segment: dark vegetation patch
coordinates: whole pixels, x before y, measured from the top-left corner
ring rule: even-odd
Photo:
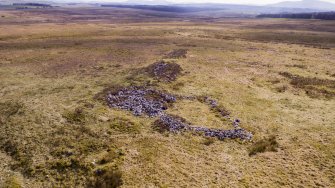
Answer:
[[[203,142],[204,145],[209,146],[215,143],[215,138],[211,137],[205,137],[205,140]]]
[[[167,62],[162,60],[146,67],[144,71],[150,76],[160,81],[167,82],[175,81],[179,75],[180,75],[183,70],[179,64],[175,63]]]
[[[272,14],[263,14],[256,16],[259,18],[284,18],[301,19],[313,19],[330,20],[335,20],[335,12],[316,12],[312,13],[290,13]]]
[[[132,111],[135,116],[139,116],[145,114],[151,117],[162,115],[163,111],[167,109],[169,105],[170,105],[177,100],[173,95],[157,90],[149,88],[137,86],[132,86],[127,88],[123,88],[119,90],[109,91],[107,95],[107,102],[110,107],[122,109]]]
[[[83,110],[85,109],[79,108],[77,108],[73,111],[69,111],[63,114],[63,116],[67,121],[68,123],[75,124],[85,124],[87,120],[87,113]]]
[[[51,170],[55,170],[56,171],[60,174],[64,174],[69,173],[69,170],[72,174],[74,171],[77,175],[81,174],[85,174],[87,175],[90,170],[91,170],[93,166],[91,164],[85,163],[82,162],[81,159],[79,159],[74,156],[68,156],[70,157],[65,157],[61,159],[54,160],[50,162],[49,161],[50,168]]]
[[[115,188],[119,187],[124,184],[123,183],[122,177],[122,173],[120,170],[111,168],[107,168],[109,169],[100,169],[96,171],[96,173],[95,177],[91,179],[87,186],[89,188]]]
[[[305,65],[298,64],[294,64],[292,65],[286,65],[286,67],[291,67],[303,69],[306,69],[308,67]]]
[[[5,101],[7,102],[0,103],[0,123],[3,122],[3,123],[10,117],[20,112],[20,111],[23,107],[23,104],[20,103],[15,101]]]
[[[123,150],[112,149],[108,149],[107,152],[98,162],[100,165],[104,165],[106,164],[115,162],[115,160],[116,160],[123,156],[125,154],[121,151]]]
[[[325,32],[335,32],[334,22],[321,22],[318,20],[312,20],[314,21],[306,20],[281,20],[283,21],[276,20],[276,22],[268,22],[266,23],[264,22],[253,25],[243,26],[244,28],[248,28],[248,29],[252,28],[256,29],[277,30],[277,31],[284,30],[308,31]]]
[[[170,52],[166,55],[163,57],[169,59],[173,59],[186,58],[186,55],[188,50],[186,49],[178,49],[174,50]]]
[[[331,98],[335,97],[335,80],[320,79],[315,77],[313,78],[307,77],[303,77],[298,75],[294,75],[290,73],[286,72],[281,72],[280,75],[290,79],[290,84],[295,87],[301,89],[305,91],[307,95],[313,98],[321,98],[319,97]]]
[[[272,152],[276,152],[279,145],[277,141],[275,136],[271,136],[271,137],[263,139],[257,142],[252,145],[249,151],[249,156],[252,156],[257,154],[258,153],[268,152],[268,151]]]
[[[314,35],[310,33],[292,32],[291,32],[266,31],[268,32],[250,32],[242,34],[241,37],[243,39],[259,42],[272,42],[277,43],[296,44],[313,47],[316,48],[324,49],[333,48],[335,47],[335,35],[333,34],[329,34],[329,33],[321,35]]]
[[[183,82],[177,82],[179,83],[175,83],[172,87],[172,89],[177,91],[181,89],[181,88],[185,86],[185,83]]]
[[[280,93],[285,93],[283,92],[287,91],[288,87],[285,85],[281,85],[283,86],[279,86],[275,88],[276,91]]]
[[[34,172],[33,166],[32,163],[33,163],[32,158],[32,154],[30,151],[31,148],[29,148],[24,145],[13,139],[5,139],[1,138],[0,143],[0,149],[4,151],[7,155],[11,156],[14,161],[14,162],[10,165],[13,170],[21,171],[23,175],[28,176],[32,176]]]

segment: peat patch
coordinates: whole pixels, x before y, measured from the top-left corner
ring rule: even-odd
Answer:
[[[163,61],[159,61],[145,68],[145,72],[149,74],[148,75],[160,81],[169,82],[175,81],[180,74],[181,74],[183,70],[179,64],[175,63],[168,62],[161,60]]]
[[[301,89],[303,89],[309,97],[316,98],[324,97],[327,98],[334,98],[335,96],[335,80],[321,79],[317,78],[303,77],[298,75],[294,75],[290,73],[286,72],[281,72],[280,75],[290,79],[290,83],[293,87]]]

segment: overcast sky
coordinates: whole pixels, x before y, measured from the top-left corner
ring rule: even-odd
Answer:
[[[283,1],[300,1],[298,0],[169,0],[167,1],[178,3],[204,3],[208,2],[217,3],[222,3],[239,4],[257,4],[261,5],[275,3]],[[118,2],[127,1],[125,0],[63,0],[66,1],[77,1],[88,2],[92,1],[107,2]],[[321,0],[324,1],[335,3],[335,0]],[[155,0],[151,0],[153,1]]]

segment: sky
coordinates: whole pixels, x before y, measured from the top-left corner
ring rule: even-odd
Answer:
[[[178,2],[176,3],[191,2],[201,3],[208,2],[222,3],[237,4],[267,4],[276,3],[284,1],[300,1],[298,0],[170,0],[168,1]],[[331,2],[335,3],[335,0],[322,0],[325,1]]]
[[[284,1],[300,1],[298,0],[168,0],[169,2],[180,3],[220,3],[239,4],[250,4],[263,5],[281,2]],[[88,2],[92,1],[107,2],[118,2],[127,1],[125,0],[71,0],[73,1],[77,1]],[[335,0],[321,0],[324,1],[334,3],[335,3]],[[70,0],[63,0],[66,1],[72,1]],[[153,1],[155,0],[151,0]]]

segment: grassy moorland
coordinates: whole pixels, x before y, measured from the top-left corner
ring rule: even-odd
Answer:
[[[335,21],[265,19],[218,19],[208,21],[195,17],[186,22],[181,18],[158,17],[149,12],[136,12],[128,10],[117,10],[107,13],[103,10],[81,11],[57,10],[47,12],[39,11],[0,11],[0,184],[4,187],[103,187],[106,182],[110,185],[129,187],[335,187],[335,68]],[[147,86],[181,96],[206,96],[216,99],[220,105],[230,112],[230,117],[241,119],[241,127],[253,133],[253,139],[249,141],[227,139],[223,141],[188,132],[176,134],[156,132],[151,125],[158,118],[136,117],[130,112],[108,107],[100,98],[106,88],[132,85]],[[170,114],[177,115],[196,125],[203,125],[211,128],[232,129],[231,123],[227,118],[223,118],[199,100],[179,100],[166,110]],[[160,81],[142,71],[161,59],[181,65],[182,71],[175,81]],[[186,57],[180,58],[168,55],[172,50],[187,49]]]

